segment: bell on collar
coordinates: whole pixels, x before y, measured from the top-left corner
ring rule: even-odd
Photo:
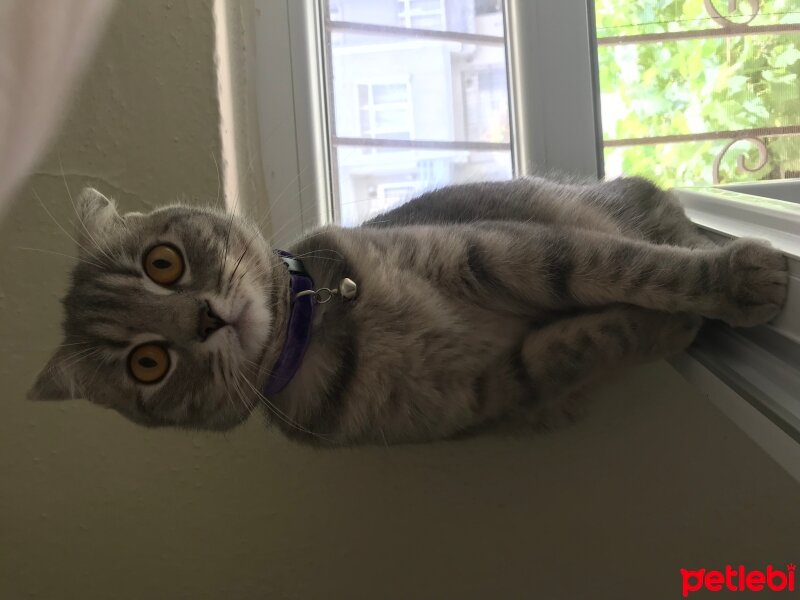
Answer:
[[[351,300],[357,296],[357,285],[351,278],[345,278],[340,281],[338,289],[332,289],[323,287],[316,290],[307,290],[299,292],[295,295],[295,299],[307,296],[312,296],[317,304],[324,304],[331,300],[333,296],[338,295],[344,300]]]
[[[340,281],[339,287],[339,292],[342,298],[346,300],[350,300],[356,297],[358,289],[357,285],[351,278],[345,278]]]

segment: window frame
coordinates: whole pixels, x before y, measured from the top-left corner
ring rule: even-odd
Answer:
[[[710,237],[721,241],[744,237],[767,239],[787,257],[790,277],[788,298],[783,312],[769,324],[747,329],[735,329],[717,322],[706,327],[691,348],[670,362],[684,377],[703,391],[712,403],[734,422],[800,482],[800,328],[800,179],[711,186],[678,188],[674,190],[688,217]],[[784,199],[789,197],[796,198],[795,202]]]
[[[275,244],[284,245],[309,230],[336,221],[338,212],[333,201],[333,179],[330,148],[326,142],[331,122],[328,112],[330,90],[324,79],[325,65],[317,58],[324,55],[325,37],[322,0],[255,0],[255,35],[257,110],[262,140],[261,159],[266,181],[269,221],[266,225]]]
[[[308,229],[337,221],[339,211],[333,196],[335,172],[327,135],[335,136],[335,125],[329,111],[332,90],[325,80],[326,62],[331,60],[326,50],[325,12],[327,0],[255,0],[257,19],[256,27],[257,101],[263,143],[262,162],[267,178],[270,212],[274,218],[271,232],[279,241],[292,239]],[[546,0],[503,0],[506,28],[505,47],[509,88],[510,143],[514,177],[556,171],[596,178],[602,176],[602,147],[599,106],[596,99],[597,77],[596,54],[591,51],[594,43],[594,0],[575,2],[550,2]],[[421,30],[431,38],[459,38],[459,32]],[[549,73],[559,73],[547,87],[534,83]],[[291,97],[275,90],[275,80],[292,89]],[[456,142],[479,150],[488,144]],[[440,142],[421,141],[434,149]],[[575,34],[562,35],[565,26]]]
[[[318,57],[331,58],[326,54],[325,0],[255,0],[258,19],[256,30],[258,107],[263,143],[262,158],[267,181],[272,240],[279,245],[296,238],[305,231],[337,220],[338,210],[333,197],[335,169],[328,141],[335,133],[329,109],[331,91],[325,80],[326,65]],[[517,176],[556,171],[596,178],[603,177],[603,149],[593,0],[578,2],[552,2],[548,0],[502,0],[506,21],[506,49],[513,173]],[[793,475],[800,479],[800,438],[790,436],[791,443],[774,442],[787,434],[780,421],[731,377],[731,362],[719,352],[708,351],[704,354],[688,352],[672,363]],[[722,187],[677,190],[689,216],[711,235],[766,237],[791,258],[793,278],[789,302],[777,326],[778,332],[790,322],[789,340],[800,330],[800,252],[785,245],[787,232],[780,227],[753,228],[753,215],[769,216],[759,208],[764,202],[752,196],[734,200]],[[751,348],[742,336],[722,334],[726,348],[747,362]],[[427,32],[428,37],[460,37],[454,32]],[[766,351],[780,352],[779,345]],[[771,222],[780,222],[775,213]]]

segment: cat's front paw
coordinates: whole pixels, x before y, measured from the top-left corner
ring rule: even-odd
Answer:
[[[766,323],[778,315],[786,300],[789,279],[788,270],[788,261],[784,255],[764,241],[749,239],[739,239],[726,246],[722,258],[722,271],[725,275],[724,291],[722,295],[719,315],[709,315],[722,320],[733,326],[747,327]]]

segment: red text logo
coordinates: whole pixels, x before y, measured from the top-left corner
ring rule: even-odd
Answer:
[[[795,564],[788,564],[785,569],[777,569],[772,565],[768,565],[765,570],[748,570],[742,564],[736,568],[730,565],[726,565],[724,570],[716,570],[698,569],[694,570],[680,569],[682,580],[682,594],[685,599],[690,593],[699,591],[704,589],[712,592],[725,591],[735,592],[771,590],[776,592],[787,591],[795,591]]]

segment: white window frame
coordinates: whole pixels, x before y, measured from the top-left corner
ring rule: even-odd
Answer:
[[[257,12],[256,33],[258,109],[263,140],[262,156],[273,218],[273,234],[279,242],[293,239],[306,230],[336,220],[328,133],[332,124],[326,101],[330,92],[325,81],[325,66],[319,59],[325,48],[325,0],[255,0]],[[508,68],[513,171],[516,177],[544,171],[561,171],[593,177],[602,176],[601,128],[594,90],[597,71],[593,52],[594,29],[592,0],[557,2],[546,0],[503,0],[507,17],[506,52],[510,58]],[[422,30],[423,37],[460,42],[461,33]],[[551,80],[546,87],[534,83],[549,75]],[[576,35],[562,35],[565,27]]]
[[[593,1],[504,0],[513,167],[515,176],[554,171],[597,177],[603,177],[603,151],[599,104]],[[260,18],[257,27],[259,109],[264,145],[262,153],[271,205],[273,237],[279,245],[314,227],[335,221],[331,153],[328,143],[331,116],[327,111],[328,89],[320,56],[325,56],[325,0],[255,0]],[[752,196],[735,199],[721,188],[678,191],[690,217],[712,235],[766,237],[790,257],[793,277],[788,305],[779,321],[762,331],[777,333],[784,342],[756,348],[795,368],[800,364],[791,354],[800,348],[800,245],[796,245],[796,220],[781,221],[787,201],[775,200],[771,209],[764,209],[763,200]],[[719,338],[728,352],[687,353],[673,364],[800,481],[800,438],[787,432],[791,427],[763,405],[763,394],[778,396],[776,390],[761,390],[762,401],[754,401],[754,392],[735,381],[732,354],[755,365],[752,341],[725,330]],[[466,34],[421,30],[421,38],[458,40]],[[336,21],[339,29],[360,24]],[[758,337],[759,327],[751,331]]]
[[[747,329],[735,329],[719,324],[708,327],[688,351],[671,361],[674,367],[691,382],[703,390],[713,404],[732,420],[795,478],[800,482],[800,179],[710,186],[679,188],[675,191],[687,214],[709,237],[723,239],[750,237],[767,239],[788,258],[790,278],[787,304],[781,315],[768,325]]]

